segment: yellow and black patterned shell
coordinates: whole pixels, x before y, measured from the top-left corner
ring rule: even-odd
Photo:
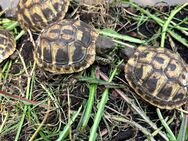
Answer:
[[[16,41],[14,37],[9,31],[2,29],[0,29],[0,63],[11,55],[13,54],[13,53],[16,49]]]
[[[17,19],[22,27],[22,28],[26,29],[30,29],[32,31],[40,31],[49,24],[55,21],[62,20],[67,12],[70,1],[71,0],[20,0],[18,5],[17,8]]]
[[[78,72],[89,67],[95,60],[96,49],[96,45],[95,43],[97,39],[98,35],[98,33],[88,25],[85,23],[79,20],[64,20],[59,22],[55,22],[51,24],[43,30],[38,39],[37,43],[37,47],[35,51],[34,52],[34,57],[38,65],[48,71],[57,74],[61,74]]]
[[[188,69],[186,64],[178,54],[176,54],[169,50],[164,48],[156,48],[140,46],[136,50],[134,54],[128,61],[125,67],[125,76],[130,85],[135,91],[139,95],[148,102],[160,108],[165,109],[173,109],[179,107],[184,104],[188,99],[188,91],[187,87],[188,81]]]

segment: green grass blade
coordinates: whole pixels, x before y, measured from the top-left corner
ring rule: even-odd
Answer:
[[[104,29],[102,30],[98,30],[100,34],[110,37],[123,40],[126,41],[128,41],[132,43],[145,44],[146,42],[146,41],[131,37],[131,36],[124,35],[120,34],[113,30],[109,29]]]
[[[162,27],[163,27],[163,26],[165,22],[161,19],[152,14],[147,10],[146,10],[131,2],[130,1],[130,5],[141,11],[142,13],[147,15],[147,16],[151,18]],[[171,30],[167,30],[168,33],[175,39],[187,47],[188,47],[188,41],[184,38],[179,35],[173,31]]]
[[[13,21],[13,22],[5,28],[8,30],[12,30],[20,24],[16,21]]]
[[[172,131],[168,125],[165,121],[158,107],[157,109],[157,113],[160,120],[165,129],[166,129],[167,133],[168,136],[170,140],[175,141],[177,140],[175,136]]]
[[[184,38],[183,38],[172,30],[169,30],[168,33],[175,39],[187,47],[188,47],[188,40]]]
[[[23,30],[14,38],[17,40],[19,40],[26,32]]]
[[[105,104],[106,104],[108,100],[108,96],[109,88],[106,88],[102,95],[101,101],[99,102],[98,107],[97,105],[98,110],[94,119],[94,123],[92,127],[90,132],[89,141],[93,141],[96,140],[97,134],[96,132],[98,128],[100,122],[102,118],[104,112]],[[122,62],[122,61],[119,63],[118,64],[112,73],[108,82],[111,82],[114,77],[116,74],[117,70],[117,66],[119,66]]]
[[[27,80],[26,96],[26,99],[30,99],[32,94],[32,89],[34,84],[35,74],[34,76],[35,62],[33,65],[31,73],[29,74],[27,70],[26,65],[22,57],[20,57],[26,73],[28,77]],[[24,110],[19,124],[15,139],[15,141],[18,141],[19,139],[20,134],[22,129],[22,127],[24,123],[24,121],[26,114],[27,111],[29,106],[25,105],[24,106]],[[31,76],[33,77],[30,77]]]
[[[110,82],[112,83],[108,82],[107,82],[103,80],[95,78],[87,77],[78,77],[76,78],[80,81],[87,82],[92,84],[103,85],[108,88],[124,88],[124,85],[122,85],[114,83]]]
[[[73,113],[73,115],[71,119],[70,123],[69,123],[64,127],[63,131],[60,131],[58,139],[55,141],[63,141],[68,135],[70,128],[70,127],[75,120],[78,116],[82,108],[82,107],[81,105],[76,113]]]
[[[188,123],[187,125],[188,121],[188,115],[186,114],[182,114],[181,118],[182,116],[181,121],[182,121],[181,124],[178,135],[177,140],[178,141],[182,141],[186,140],[187,141],[188,139]]]
[[[89,98],[86,105],[86,110],[84,114],[83,120],[81,121],[83,121],[82,125],[81,130],[84,130],[88,123],[92,109],[94,102],[94,98],[96,93],[97,85],[95,84],[90,84],[89,91]],[[92,72],[91,77],[94,78],[95,78],[95,70],[93,67],[91,74]]]
[[[162,27],[161,42],[161,47],[164,47],[166,37],[166,33],[168,29],[168,25],[169,26],[171,21],[176,14],[181,10],[188,5],[188,3],[186,3],[184,4],[178,8],[174,9],[171,13],[166,21]]]
[[[107,103],[108,99],[108,93],[109,89],[107,89],[109,88],[105,89],[104,93],[103,91],[101,102],[100,100],[98,107],[98,110],[95,117],[93,126],[92,127],[90,132],[89,141],[93,141],[96,140],[97,135],[96,132],[99,124],[102,118],[104,111],[105,104]]]

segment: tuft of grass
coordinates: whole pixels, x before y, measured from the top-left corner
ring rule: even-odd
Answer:
[[[59,132],[59,136],[57,140],[55,141],[61,141],[65,139],[68,135],[69,131],[71,127],[71,126],[76,119],[79,115],[80,111],[81,112],[82,107],[83,106],[79,107],[78,111],[74,113],[73,113],[72,117],[70,121],[71,122],[67,124],[64,128],[64,130]]]
[[[166,30],[167,26],[171,23],[169,23],[175,14],[179,11],[186,6],[187,6],[187,3],[186,3],[177,10],[174,10],[174,12],[172,12],[172,14],[169,18],[165,24],[165,21],[161,19],[153,14],[152,14],[147,10],[146,10],[131,2],[129,4],[139,10],[144,14],[145,14],[150,18],[151,18],[162,27],[163,27],[163,31],[162,29],[163,33],[162,31],[161,34],[162,32],[161,36],[162,34],[161,44],[162,42],[161,46],[164,47],[165,33],[164,34],[163,32],[167,32],[176,40],[178,41],[187,47],[188,47],[188,41],[184,38],[175,32],[174,32],[173,28],[179,29],[180,28],[176,28],[176,25],[169,26],[169,27],[172,28],[172,29],[167,30],[167,28]]]
[[[159,46],[164,47],[165,40],[166,36],[166,31],[168,31],[168,27],[170,23],[176,14],[182,10],[182,9],[188,5],[188,3],[187,3],[183,4],[184,5],[177,7],[179,8],[175,8],[175,9],[171,11],[171,13],[167,19],[164,23],[164,25],[162,26],[162,30],[161,33],[162,31],[161,38],[161,45]]]
[[[102,97],[100,101],[97,106],[98,111],[97,112],[94,119],[94,122],[90,131],[89,141],[91,141],[96,140],[97,136],[97,133],[96,132],[99,124],[102,118],[104,112],[105,104],[107,103],[108,99],[109,88],[106,88],[102,95]],[[108,82],[111,82],[115,76],[119,65],[122,64],[123,61],[120,61],[114,70],[113,70],[109,79]]]
[[[92,83],[90,83],[89,90],[89,96],[88,100],[86,104],[86,108],[84,113],[83,111],[83,117],[81,121],[81,131],[83,132],[86,128],[86,127],[88,124],[89,120],[91,116],[92,110],[93,105],[94,107],[94,102],[95,98],[94,100],[96,94],[97,86],[96,84]],[[91,74],[91,78],[96,78],[96,70],[93,68],[92,67]]]

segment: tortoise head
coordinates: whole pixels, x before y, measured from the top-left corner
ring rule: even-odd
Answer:
[[[133,56],[134,53],[136,48],[126,47],[127,48],[120,49],[119,53],[120,59],[121,57],[124,61],[123,63],[119,65],[119,69],[122,71],[124,71],[125,66],[125,62],[127,62],[128,59],[132,56]]]
[[[111,51],[114,46],[115,48],[115,45],[112,39],[108,37],[104,37],[100,36],[97,38],[96,45],[96,50],[97,54],[103,54],[107,53]]]
[[[120,50],[120,57],[124,59],[126,58],[124,57],[130,58],[134,53],[136,48],[127,47]]]

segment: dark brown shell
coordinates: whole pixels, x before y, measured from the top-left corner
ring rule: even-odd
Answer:
[[[188,80],[188,71],[187,66],[180,56],[167,49],[163,48],[156,48],[140,46],[136,50],[134,54],[128,61],[125,67],[125,76],[130,85],[136,92],[138,94],[144,99],[148,102],[160,108],[165,109],[171,109],[179,107],[187,102],[188,96],[188,92],[187,88]]]
[[[26,29],[30,29],[32,31],[40,31],[45,27],[51,23],[55,21],[62,20],[64,17],[68,9],[69,3],[70,5],[70,0],[20,0],[18,5],[17,8],[17,19],[22,27],[22,28]]]
[[[34,57],[38,65],[48,71],[54,73],[58,74],[71,73],[82,71],[82,70],[87,68],[93,63],[95,59],[96,49],[96,45],[95,43],[97,39],[98,33],[84,22],[77,20],[63,20],[63,21],[50,24],[48,27],[44,29],[38,39],[38,42],[37,47],[34,53]]]
[[[2,29],[0,29],[0,63],[11,55],[13,54],[16,49],[16,41],[14,37],[9,31]]]

